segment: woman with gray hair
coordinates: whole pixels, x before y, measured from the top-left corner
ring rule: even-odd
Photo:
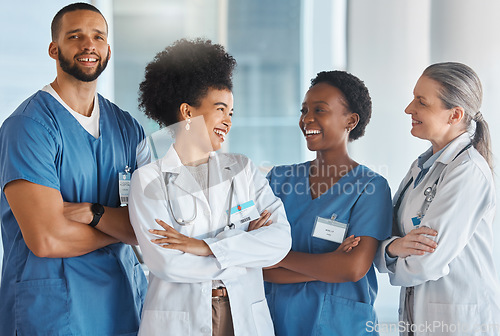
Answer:
[[[380,245],[375,261],[379,271],[389,273],[391,284],[401,287],[401,291],[398,328],[402,335],[500,335],[500,288],[493,260],[493,242],[492,223],[495,215],[496,201],[488,126],[481,113],[482,89],[478,76],[471,68],[463,64],[449,62],[433,64],[426,69],[418,80],[413,92],[414,98],[404,111],[412,118],[412,136],[431,141],[431,147],[415,160],[394,197],[394,213],[393,236]]]

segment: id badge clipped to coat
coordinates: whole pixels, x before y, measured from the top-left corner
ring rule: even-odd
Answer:
[[[126,166],[124,171],[118,173],[119,194],[120,198],[120,206],[126,206],[128,205],[128,201],[130,186],[131,176],[130,171],[130,167]]]
[[[313,237],[322,239],[334,242],[340,244],[343,242],[347,234],[349,224],[342,223],[336,220],[337,215],[333,214],[330,219],[317,216],[316,219],[312,234]]]
[[[228,226],[234,228],[235,226],[239,226],[247,223],[260,217],[259,213],[253,200],[235,206],[230,209],[230,213],[228,210],[230,224]]]

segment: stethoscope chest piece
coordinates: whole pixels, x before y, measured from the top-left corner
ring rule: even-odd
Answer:
[[[425,200],[425,202],[429,203],[432,202],[435,194],[435,190],[437,183],[438,182],[436,182],[433,187],[427,187],[424,192]]]
[[[427,187],[424,192],[425,197],[426,196],[430,195],[430,194],[432,191],[432,187]]]

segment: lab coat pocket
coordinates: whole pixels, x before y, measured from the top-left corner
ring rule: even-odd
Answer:
[[[434,326],[432,331],[436,334],[443,335],[478,335],[479,331],[474,329],[480,327],[479,308],[477,304],[454,304],[432,303],[428,303],[426,311],[426,319],[427,323]]]
[[[320,317],[319,330],[319,335],[331,335],[332,333],[339,336],[352,336],[379,335],[375,330],[375,326],[377,319],[374,309],[372,305],[332,295],[325,295]]]
[[[41,279],[18,282],[16,285],[16,321],[19,321],[16,326],[18,335],[71,335],[69,311],[68,294],[64,279]]]
[[[156,336],[165,335],[165,331],[168,330],[173,335],[181,335],[190,336],[190,329],[189,312],[175,311],[142,310],[143,311],[139,332],[139,336]]]
[[[258,336],[270,335],[274,335],[274,329],[271,318],[267,302],[265,299],[252,304],[252,312],[257,333]]]

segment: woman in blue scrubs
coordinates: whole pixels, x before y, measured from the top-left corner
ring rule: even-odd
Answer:
[[[284,260],[264,272],[267,298],[277,335],[360,335],[375,334],[377,319],[373,306],[377,291],[377,283],[373,260],[380,241],[391,235],[392,212],[390,188],[384,178],[368,168],[356,162],[349,156],[347,144],[363,135],[371,115],[371,98],[363,82],[356,77],[343,71],[320,72],[314,79],[302,103],[299,126],[306,140],[308,149],[316,152],[316,160],[292,165],[275,167],[268,173],[268,179],[274,192],[283,201],[292,232],[292,249]],[[351,250],[339,249],[342,238],[352,235],[359,237],[359,243]]]

